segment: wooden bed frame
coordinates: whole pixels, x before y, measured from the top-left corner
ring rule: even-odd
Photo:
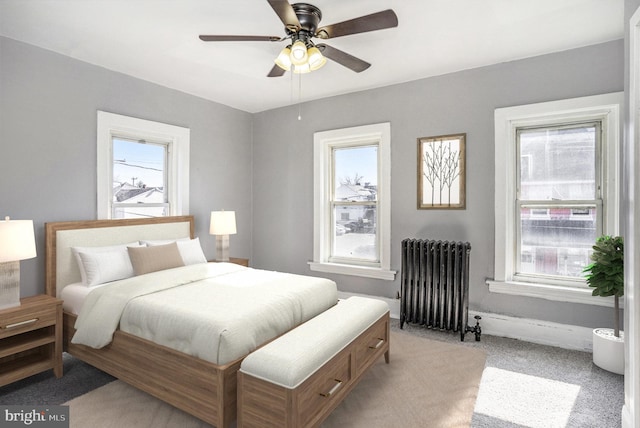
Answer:
[[[224,365],[219,365],[199,359],[118,330],[114,335],[112,343],[100,350],[69,343],[74,333],[75,315],[65,312],[63,317],[64,331],[64,350],[75,357],[128,383],[216,427],[228,427],[236,420],[237,402],[237,374],[242,358]],[[163,226],[172,227],[177,223],[187,223],[185,235],[194,238],[194,216],[180,216],[142,219],[105,220],[45,223],[46,264],[46,293],[55,297],[59,296],[59,288],[69,283],[57,284],[59,266],[57,262],[58,251],[70,251],[69,247],[58,249],[58,232],[88,229],[87,233],[95,233],[95,229],[114,228],[131,227],[132,234],[126,234],[126,239],[122,240],[123,235],[110,237],[109,229],[104,229],[105,241],[84,243],[85,246],[115,245],[143,239],[170,239],[184,236],[161,236]],[[78,270],[72,261],[67,268]],[[146,230],[147,226],[155,231],[148,234]],[[72,276],[79,278],[79,272],[74,272]]]

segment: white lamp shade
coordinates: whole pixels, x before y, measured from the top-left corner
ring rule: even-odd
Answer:
[[[22,260],[37,257],[35,243],[33,220],[10,220],[8,217],[4,220],[0,220],[0,263]]]
[[[235,211],[212,211],[210,221],[210,235],[229,235],[237,233],[236,228]]]

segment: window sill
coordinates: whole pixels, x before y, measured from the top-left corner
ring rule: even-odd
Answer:
[[[554,285],[539,284],[519,282],[497,281],[487,279],[486,283],[489,287],[489,292],[540,298],[548,300],[573,303],[612,307],[614,306],[614,297],[606,297],[592,296],[592,290]],[[620,306],[622,307],[622,299],[620,299]]]
[[[387,270],[379,268],[375,268],[353,265],[347,265],[334,263],[316,262],[308,262],[311,270],[315,271],[348,275],[385,280],[395,280],[396,271]]]

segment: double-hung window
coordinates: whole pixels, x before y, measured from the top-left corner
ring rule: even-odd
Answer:
[[[536,281],[560,279],[577,286],[583,285],[583,270],[590,262],[591,249],[597,237],[602,235],[603,205],[603,189],[600,171],[601,151],[601,120],[535,127],[516,128],[517,160],[515,215],[516,238],[515,277]]]
[[[97,192],[98,218],[130,218],[153,217],[187,214],[189,210],[189,148],[190,130],[186,128],[104,112],[98,110],[98,121],[97,165],[98,169]]]
[[[583,269],[589,264],[593,245],[598,236],[618,233],[619,194],[619,169],[620,109],[623,102],[622,94],[617,93],[553,102],[498,109],[495,115],[496,135],[495,158],[495,279],[487,281],[491,291],[565,301],[594,304],[609,304],[600,300],[591,298],[591,292],[584,279]]]
[[[390,123],[377,124],[315,133],[314,138],[314,259],[309,265],[312,270],[393,280],[395,273],[389,269],[390,261]]]

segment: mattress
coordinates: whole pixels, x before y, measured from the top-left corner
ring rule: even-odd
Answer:
[[[63,301],[63,310],[69,313],[75,314],[79,313],[87,296],[94,288],[94,287],[88,287],[80,282],[79,283],[69,284],[62,289],[60,296]],[[107,284],[102,284],[95,287],[101,287]]]
[[[261,345],[319,314],[338,302],[336,283],[328,279],[248,268],[226,263],[187,266],[118,281],[87,294],[76,324],[77,332],[71,342],[96,347],[104,346],[109,342],[99,338],[113,335],[104,329],[110,325],[121,330],[201,359],[222,365],[243,357]],[[122,307],[118,314],[109,313],[111,307]],[[140,286],[144,291],[139,293],[132,290]]]

